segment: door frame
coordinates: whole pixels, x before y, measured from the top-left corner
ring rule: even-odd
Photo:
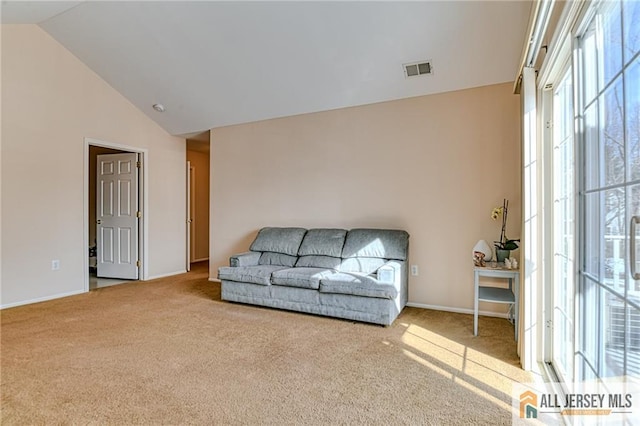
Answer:
[[[555,239],[556,231],[554,205],[556,194],[554,190],[555,172],[555,124],[554,120],[555,106],[554,99],[557,87],[568,73],[574,88],[576,80],[575,68],[572,59],[572,39],[567,37],[554,58],[554,65],[546,70],[539,82],[538,90],[540,125],[543,167],[548,171],[542,178],[543,186],[543,203],[551,209],[542,222],[543,232],[543,250],[547,259],[552,259],[543,267],[543,335],[542,352],[547,374],[560,384],[564,392],[569,392],[565,385],[575,380],[575,355],[579,337],[575,332],[569,347],[561,348],[555,347],[554,327],[558,326],[555,321],[555,280],[556,266],[553,260],[555,256]],[[578,217],[579,212],[578,187],[579,183],[578,172],[581,162],[579,158],[577,137],[574,130],[572,137],[574,167],[573,174],[573,223],[573,268],[571,272],[573,279],[573,287],[570,295],[573,299],[570,318],[575,331],[577,322],[578,266],[580,253]],[[562,371],[556,366],[556,358],[563,349],[572,354],[570,370]],[[571,95],[572,109],[568,124],[575,126],[575,111],[576,101],[573,91]]]
[[[140,154],[140,160],[142,164],[142,172],[140,176],[139,189],[139,200],[143,213],[140,219],[139,230],[139,256],[142,262],[142,266],[138,272],[138,280],[148,280],[148,233],[148,221],[146,219],[150,213],[149,209],[148,192],[148,182],[149,158],[147,149],[94,139],[84,137],[84,148],[83,195],[83,263],[84,291],[89,292],[89,259],[88,255],[89,239],[89,209],[88,205],[89,199],[89,150],[90,146],[95,146],[109,148],[127,152]]]
[[[191,191],[192,181],[191,177],[192,169],[191,162],[187,159],[186,166],[186,270],[188,273],[191,269],[192,247],[191,249],[192,241],[192,232],[193,222],[192,218],[193,214],[191,207],[192,200],[191,199],[192,195]]]

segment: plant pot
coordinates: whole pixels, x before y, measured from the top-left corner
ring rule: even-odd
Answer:
[[[499,262],[503,262],[506,260],[505,259],[509,258],[510,254],[510,250],[496,249],[496,253],[497,261]]]

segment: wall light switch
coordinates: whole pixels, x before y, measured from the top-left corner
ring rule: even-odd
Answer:
[[[419,265],[411,265],[411,275],[413,276],[417,276],[419,275],[418,266]]]
[[[51,265],[51,269],[54,271],[56,271],[60,269],[60,260],[52,260]]]

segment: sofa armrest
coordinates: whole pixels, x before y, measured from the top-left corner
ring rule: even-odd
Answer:
[[[236,254],[230,257],[229,263],[231,267],[235,267],[254,266],[258,265],[259,259],[261,255],[261,252],[255,252],[249,251],[251,252],[247,252]]]
[[[379,282],[386,284],[395,285],[400,283],[401,274],[402,266],[400,262],[394,261],[389,261],[382,265],[376,272],[376,277]]]

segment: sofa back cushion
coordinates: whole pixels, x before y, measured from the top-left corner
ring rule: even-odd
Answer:
[[[251,245],[250,250],[253,251],[280,253],[296,257],[306,231],[304,228],[288,228],[266,227],[261,229]]]
[[[398,230],[374,229],[352,229],[347,234],[342,254],[343,258],[365,257],[385,259],[406,260],[408,253],[408,243],[409,235],[406,231]]]
[[[285,254],[281,253],[267,252],[262,252],[258,261],[258,265],[277,265],[282,266],[293,267],[298,259],[296,256],[292,256]]]
[[[341,257],[347,231],[343,229],[330,229],[311,229],[307,231],[301,244],[298,253],[299,256],[303,256],[314,255],[336,257],[337,258]]]
[[[297,267],[314,267],[319,268],[338,269],[342,259],[338,257],[323,256],[317,255],[308,255],[299,257],[295,265]]]
[[[349,258],[343,259],[338,269],[340,272],[355,273],[363,273],[368,275],[377,271],[380,267],[386,263],[386,260],[381,258],[361,257],[356,258]]]

